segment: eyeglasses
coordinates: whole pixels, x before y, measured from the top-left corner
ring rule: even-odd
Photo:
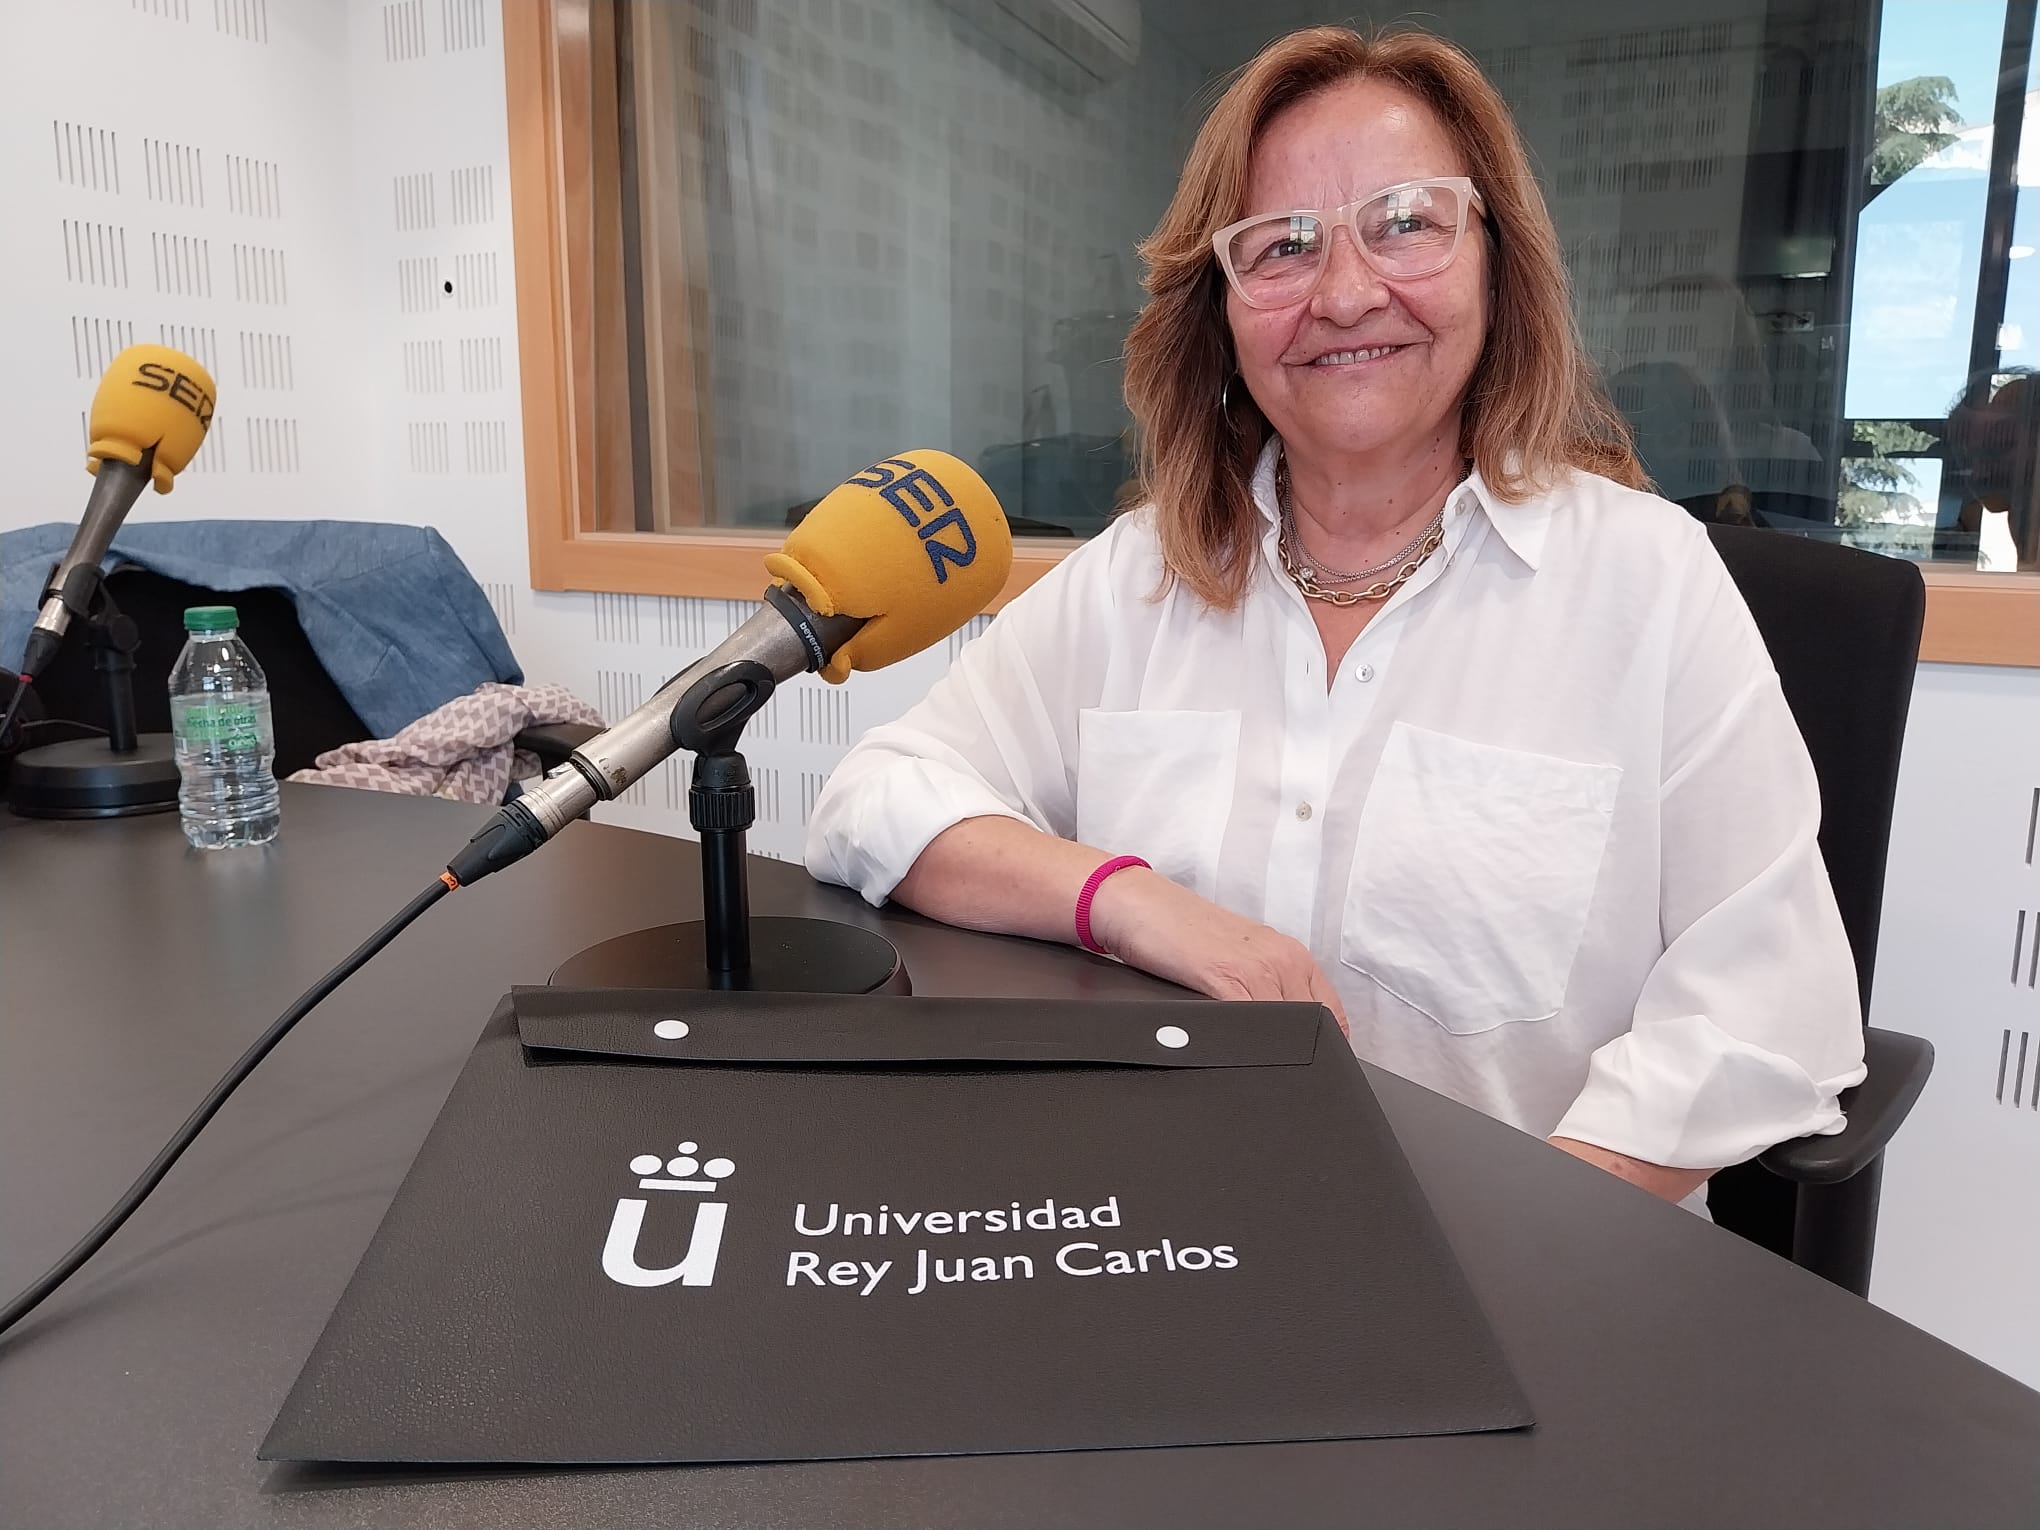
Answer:
[[[1428,276],[1446,268],[1456,256],[1470,215],[1484,216],[1484,203],[1468,177],[1450,177],[1397,184],[1338,209],[1303,209],[1248,218],[1218,231],[1211,242],[1230,283],[1246,305],[1264,309],[1286,307],[1308,298],[1317,287],[1329,262],[1332,236],[1343,225],[1366,262],[1383,277],[1405,280]]]

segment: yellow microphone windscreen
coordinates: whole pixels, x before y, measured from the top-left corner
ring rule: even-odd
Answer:
[[[934,450],[914,450],[883,460],[826,495],[764,562],[770,576],[794,587],[818,614],[864,617],[867,623],[839,648],[821,675],[840,683],[852,669],[875,670],[914,654],[949,635],[982,610],[1003,589],[1012,561],[1011,533],[995,495],[976,472],[956,457]]]
[[[93,396],[89,424],[88,471],[96,472],[100,461],[112,459],[138,466],[146,449],[153,447],[152,478],[158,492],[169,493],[175,475],[188,465],[202,443],[214,411],[216,392],[213,380],[199,361],[165,346],[144,344],[128,347],[112,361]]]

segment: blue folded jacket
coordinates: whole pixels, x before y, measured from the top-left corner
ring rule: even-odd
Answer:
[[[436,530],[364,521],[212,521],[135,523],[121,528],[103,565],[109,572],[126,563],[226,594],[265,586],[287,591],[312,648],[355,712],[376,737],[388,737],[423,714],[490,681],[519,684],[524,678],[487,598],[458,556]],[[74,525],[49,523],[0,534],[0,665],[17,666],[51,566],[71,544]]]

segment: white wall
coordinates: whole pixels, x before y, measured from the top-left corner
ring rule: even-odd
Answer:
[[[62,5],[6,0],[1,61],[0,250],[10,298],[0,315],[8,364],[0,376],[0,396],[13,446],[0,526],[77,517],[83,501],[84,412],[102,367],[126,342],[161,341],[195,354],[216,374],[223,404],[209,438],[169,503],[150,502],[148,515],[221,516],[304,513],[307,486],[318,486],[319,513],[341,513],[342,484],[359,485],[366,366],[350,324],[354,274],[349,252],[349,82],[331,63],[343,51],[346,20],[342,7],[232,0],[82,0]],[[251,364],[257,347],[271,366],[243,367],[244,338]]]
[[[1889,1154],[1872,1295],[1878,1303],[2035,1386],[2040,1382],[2040,1031],[2040,826],[2040,670],[1926,666],[1915,688],[1890,857],[1872,1016],[1878,1026],[1925,1036],[1937,1047],[1935,1073],[1912,1118]]]
[[[170,502],[147,501],[139,515],[372,517],[439,526],[485,585],[529,673],[564,682],[614,716],[724,635],[745,607],[725,602],[531,592],[524,523],[499,14],[490,0],[0,0],[0,261],[11,295],[0,311],[0,406],[16,444],[0,528],[75,517],[82,505],[82,414],[103,362],[127,339],[166,339],[205,356],[221,388],[214,435]],[[1928,667],[1917,689],[1893,850],[1875,1020],[1931,1037],[1941,1052],[1935,1079],[1890,1159],[1875,1299],[2025,1380],[2040,1383],[2040,1222],[2030,1188],[2040,1180],[2040,988],[2027,980],[2040,921],[2040,851],[2027,852],[2040,768],[2040,672]],[[954,645],[840,689],[797,682],[752,729],[749,746],[765,803],[756,848],[797,856],[806,806],[849,739],[909,704],[941,669]],[[684,825],[684,776],[673,766],[604,812],[611,820],[673,832]],[[288,339],[288,373],[243,353],[242,335]],[[2008,982],[2019,914],[2022,969]],[[2011,1076],[2024,1037],[2025,1073]]]

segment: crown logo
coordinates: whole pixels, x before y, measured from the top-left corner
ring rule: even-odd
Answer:
[[[655,1154],[645,1153],[633,1157],[628,1164],[631,1172],[639,1176],[639,1188],[649,1190],[672,1190],[709,1194],[715,1193],[722,1182],[734,1173],[735,1163],[727,1157],[712,1157],[703,1162],[696,1156],[700,1151],[698,1144],[689,1140],[678,1143],[678,1155],[668,1161]]]
[[[709,1199],[695,1204],[686,1256],[678,1264],[650,1270],[638,1262],[638,1243],[650,1201],[626,1194],[617,1200],[602,1254],[602,1270],[613,1282],[637,1288],[654,1288],[678,1281],[684,1286],[706,1286],[712,1283],[729,1206],[721,1200]],[[698,1143],[684,1140],[670,1161],[647,1151],[628,1160],[640,1190],[677,1191],[712,1196],[734,1171],[735,1163],[725,1156],[700,1160]],[[672,1211],[659,1214],[673,1218]]]

